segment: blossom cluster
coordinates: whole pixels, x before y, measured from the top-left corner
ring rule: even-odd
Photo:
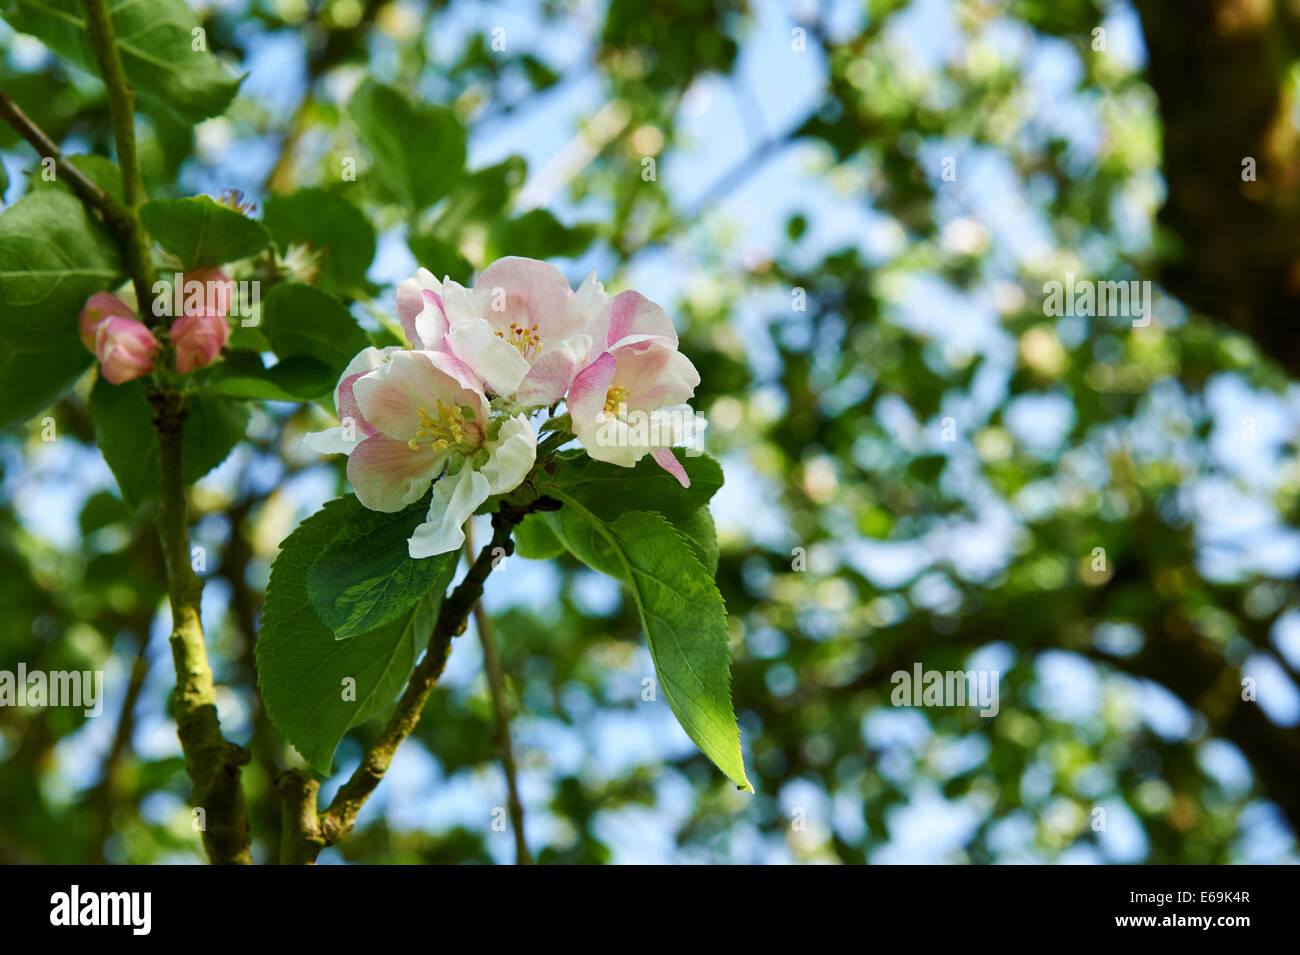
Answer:
[[[680,350],[672,319],[663,309],[633,290],[610,296],[592,272],[575,293],[562,273],[547,262],[508,256],[488,266],[470,289],[422,270],[397,289],[397,312],[407,341],[404,347],[368,348],[352,359],[334,393],[340,425],[306,436],[307,444],[317,452],[349,454],[347,473],[361,503],[374,510],[396,512],[420,499],[434,481],[429,515],[409,539],[409,554],[417,559],[455,550],[464,543],[464,522],[490,497],[516,489],[536,462],[537,438],[530,414],[564,400],[572,432],[591,458],[631,468],[647,454],[686,487],[690,479],[670,448],[690,443],[707,425],[687,404],[701,377]]]
[[[108,292],[101,291],[90,296],[79,317],[79,328],[82,341],[98,358],[102,375],[110,384],[119,385],[152,373],[159,353],[159,342],[126,302]],[[208,297],[199,295],[173,322],[168,333],[175,350],[177,372],[186,374],[212,363],[227,343],[231,331],[226,316],[228,301],[224,296]],[[186,273],[183,280],[186,285],[197,282],[204,287],[218,283],[223,287],[230,282],[219,269],[212,267]]]

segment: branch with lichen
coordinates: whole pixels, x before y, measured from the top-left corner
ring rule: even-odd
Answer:
[[[401,743],[416,729],[425,706],[444,669],[454,637],[466,631],[469,618],[482,595],[485,582],[499,556],[513,553],[512,533],[515,526],[531,511],[552,509],[556,503],[543,496],[521,506],[505,504],[492,517],[493,536],[490,542],[481,550],[458,586],[442,603],[424,655],[379,737],[368,747],[360,763],[323,813],[316,810],[316,796],[320,786],[307,769],[293,769],[281,775],[275,784],[284,802],[281,862],[288,864],[312,863],[321,849],[336,844],[352,830],[360,810],[385,776]]]

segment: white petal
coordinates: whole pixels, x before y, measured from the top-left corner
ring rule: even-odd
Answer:
[[[355,375],[363,374],[381,366],[389,355],[402,349],[396,346],[388,346],[384,348],[366,347],[353,358],[340,378],[340,384],[346,379]],[[334,393],[335,408],[338,406],[338,385]]]
[[[408,543],[409,554],[414,560],[458,550],[465,541],[463,525],[474,512],[490,495],[488,478],[472,470],[467,463],[458,474],[445,476],[435,484],[427,522],[418,525]]]
[[[443,285],[442,298],[448,321],[453,325],[476,318],[481,318],[470,292],[458,283],[448,280]]]
[[[344,434],[345,429],[340,425],[317,432],[305,434],[303,438],[303,443],[312,450],[321,454],[349,454],[365,436],[357,433],[357,429],[353,429],[354,437],[350,440],[345,439]]]
[[[487,478],[491,494],[502,494],[514,489],[530,471],[536,459],[537,437],[526,416],[521,414],[502,422],[497,442],[489,446],[490,457],[480,471]]]
[[[452,324],[446,340],[452,352],[468,364],[492,392],[503,397],[512,397],[529,370],[529,363],[514,346],[497,337],[486,319],[476,318]]]

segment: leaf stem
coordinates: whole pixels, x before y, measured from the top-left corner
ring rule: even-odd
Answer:
[[[138,312],[151,324],[159,323],[145,308],[151,300],[155,274],[151,259],[149,241],[136,213],[145,198],[134,133],[134,94],[125,74],[116,41],[114,28],[106,0],[81,0],[86,16],[86,28],[99,70],[106,87],[110,114],[123,184],[123,196],[128,214],[119,225],[121,245],[137,296]]]

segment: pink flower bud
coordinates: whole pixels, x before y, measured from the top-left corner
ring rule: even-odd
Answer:
[[[94,293],[87,301],[79,317],[80,337],[89,351],[96,352],[96,335],[99,325],[110,317],[115,316],[134,320],[136,316],[129,306],[124,301],[105,291]]]
[[[94,350],[99,360],[103,377],[112,384],[119,385],[152,372],[158,343],[148,328],[133,318],[112,315],[99,322],[95,330]]]
[[[230,309],[232,284],[227,276],[217,267],[207,267],[184,274],[182,281],[184,314],[175,320],[170,330],[170,337],[176,348],[176,364],[178,372],[186,374],[213,362],[229,339],[230,331],[226,316]]]
[[[210,266],[185,273],[182,278],[182,313],[187,314],[210,314],[224,317],[228,315],[234,290],[234,285],[219,267]],[[202,297],[202,307],[193,307],[198,297],[195,292],[200,292]]]
[[[224,315],[184,315],[175,321],[170,330],[170,337],[176,348],[176,363],[177,371],[184,374],[209,364],[216,358],[228,340],[230,332],[228,323]]]

